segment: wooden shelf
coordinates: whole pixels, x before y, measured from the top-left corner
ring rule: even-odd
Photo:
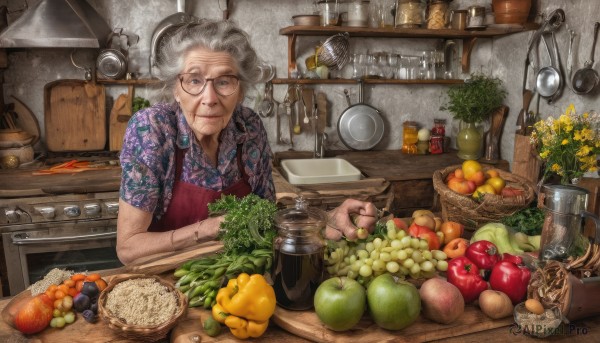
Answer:
[[[447,79],[425,80],[409,80],[387,79],[363,79],[363,84],[385,84],[412,85],[416,84],[427,85],[433,85],[437,84],[441,85],[460,84],[464,83],[464,80],[459,79],[445,80]],[[281,78],[271,80],[273,84],[358,84],[358,81],[353,79],[303,79]]]
[[[463,51],[461,59],[461,65],[463,73],[468,73],[470,68],[470,56],[475,43],[478,38],[490,38],[503,36],[537,29],[540,25],[533,23],[529,23],[523,26],[505,27],[487,28],[484,30],[464,30],[444,29],[434,30],[418,28],[411,29],[395,28],[391,29],[385,28],[365,28],[338,26],[291,26],[280,29],[279,34],[288,36],[288,77],[290,77],[293,71],[297,70],[296,53],[296,41],[298,36],[329,36],[347,32],[350,37],[393,38],[417,38],[460,39],[463,41]]]
[[[128,80],[124,79],[117,80],[109,79],[103,79],[97,78],[96,82],[100,84],[115,85],[149,85],[156,84],[160,82],[160,80],[156,79],[132,79]]]

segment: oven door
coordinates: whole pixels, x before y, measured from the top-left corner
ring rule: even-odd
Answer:
[[[35,225],[35,228],[3,233],[3,241],[10,289],[11,295],[15,295],[42,278],[53,268],[57,268],[79,272],[87,272],[115,268],[122,266],[116,254],[116,220],[95,220],[93,221],[82,221],[71,223],[56,223],[40,225]]]

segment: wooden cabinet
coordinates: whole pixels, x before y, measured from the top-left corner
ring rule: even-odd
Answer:
[[[582,178],[578,185],[580,187],[584,188],[590,192],[588,199],[588,204],[587,211],[596,215],[600,217],[600,178]],[[593,221],[587,218],[584,234],[589,237],[595,237],[598,241],[600,238],[596,236],[596,229]]]
[[[461,66],[464,73],[469,72],[470,56],[476,41],[480,38],[490,38],[503,36],[530,30],[537,29],[538,24],[529,24],[525,27],[509,28],[489,28],[485,30],[475,31],[447,29],[433,30],[419,28],[415,29],[390,28],[367,28],[336,26],[291,26],[280,29],[279,33],[288,37],[288,79],[273,79],[274,84],[291,83],[356,83],[356,80],[306,80],[290,79],[292,72],[297,69],[296,52],[296,43],[299,36],[329,36],[346,32],[352,37],[392,38],[461,39],[463,43],[463,50],[461,58]],[[461,83],[463,80],[373,80],[367,79],[364,83],[410,84],[438,84]]]

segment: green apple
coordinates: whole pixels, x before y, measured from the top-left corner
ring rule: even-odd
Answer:
[[[370,315],[377,325],[385,329],[392,330],[400,330],[412,324],[419,316],[421,309],[421,302],[419,292],[415,286],[405,281],[394,278],[391,274],[386,273],[376,277],[372,280],[367,289],[367,300]]]
[[[319,319],[329,328],[335,331],[345,331],[355,326],[360,320],[364,313],[366,306],[366,293],[365,289],[361,284],[354,280],[346,277],[333,277],[322,282],[317,289],[314,298],[314,305],[315,311]]]

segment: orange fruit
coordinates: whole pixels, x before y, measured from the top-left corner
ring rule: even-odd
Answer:
[[[496,193],[496,194],[500,194],[502,190],[505,186],[506,184],[505,180],[498,176],[496,176],[488,179],[485,183],[486,184],[491,185],[494,189]]]
[[[485,173],[488,178],[494,177],[498,177],[499,176],[499,172],[495,169],[489,169],[491,170],[487,170],[486,173]]]
[[[480,170],[472,174],[470,179],[466,179],[469,181],[473,181],[477,186],[480,186],[484,184],[486,180],[485,173],[484,175],[483,171]]]
[[[467,180],[471,180],[471,177],[477,172],[482,170],[482,167],[480,163],[474,160],[467,160],[462,163],[462,170],[464,174],[464,178]]]

